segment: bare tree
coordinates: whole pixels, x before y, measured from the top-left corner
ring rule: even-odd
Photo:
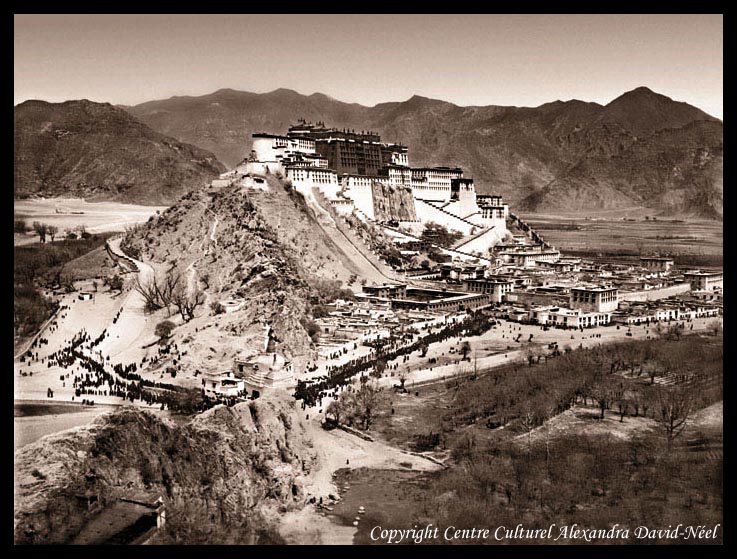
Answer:
[[[326,409],[326,416],[331,416],[335,424],[340,424],[345,417],[346,411],[345,403],[342,398],[331,402]]]
[[[170,306],[175,303],[175,296],[177,292],[181,277],[178,273],[170,270],[164,277],[161,282],[154,281],[154,286],[157,292],[157,296],[162,306],[167,308],[170,317],[171,313]]]
[[[155,276],[145,283],[140,281],[140,276],[137,276],[134,285],[135,289],[144,297],[146,310],[152,312],[164,308],[168,310],[168,316],[171,316],[171,306],[176,305],[182,313],[182,308],[190,308],[193,302],[183,300],[178,302],[181,276],[173,271],[169,271],[162,279]],[[202,299],[196,298],[196,307],[204,302],[204,296]]]
[[[686,425],[687,420],[691,414],[693,405],[690,393],[688,387],[673,387],[669,388],[661,388],[658,393],[657,400],[657,419],[665,433],[668,451],[672,450],[673,440],[682,433]]]
[[[658,338],[663,338],[665,334],[667,329],[666,328],[660,321],[658,321],[655,326],[654,330],[655,336],[656,334]]]
[[[590,390],[588,395],[594,399],[600,410],[600,419],[604,419],[605,415],[605,410],[610,409],[613,402],[620,400],[623,396],[623,388],[621,384],[617,384],[615,381],[605,378],[596,383]]]
[[[48,231],[48,227],[46,224],[36,221],[34,221],[32,225],[34,232],[39,235],[40,242],[45,244],[46,239],[46,235]]]
[[[58,227],[53,225],[48,225],[47,228],[47,232],[51,238],[51,242],[53,242],[57,233],[58,233]]]
[[[655,380],[656,376],[657,378],[658,372],[659,372],[657,367],[652,363],[651,363],[648,369],[648,375],[650,380],[650,384],[654,386]]]
[[[634,417],[638,417],[641,409],[643,409],[644,400],[644,396],[641,390],[637,389],[630,392],[629,405],[634,412]]]
[[[464,340],[461,344],[460,349],[461,354],[462,352],[462,360],[466,361],[468,353],[472,350],[471,349],[470,343],[466,340]]]
[[[528,406],[519,417],[519,426],[523,433],[526,433],[528,438],[528,454],[531,454],[531,436],[532,432],[538,424],[538,420],[537,416],[532,409]]]
[[[550,460],[551,456],[550,447],[550,424],[551,420],[556,414],[556,410],[549,408],[546,412],[544,417],[545,435],[546,459],[546,478],[549,482],[550,478]]]
[[[451,450],[451,454],[454,460],[458,462],[472,457],[475,449],[477,446],[477,440],[476,436],[473,432],[463,431],[459,438]]]
[[[353,397],[356,415],[362,422],[362,426],[363,430],[368,430],[374,421],[378,413],[378,408],[381,402],[381,388],[376,384],[372,382],[367,382],[362,384],[360,388],[355,393]]]
[[[384,359],[377,359],[374,365],[374,369],[372,373],[372,376],[379,378],[382,376],[386,369],[387,365],[387,361]]]
[[[682,333],[680,326],[676,323],[668,327],[666,334],[666,339],[673,340],[680,340]]]
[[[136,276],[134,284],[134,288],[143,296],[145,302],[144,307],[146,311],[153,312],[162,308],[163,308],[159,298],[159,291],[156,285],[156,279],[155,277],[150,281],[144,283],[140,281],[140,276]]]
[[[538,348],[534,346],[528,346],[526,349],[524,354],[527,360],[528,366],[531,367],[535,363],[540,361],[541,354]]]
[[[181,284],[173,292],[171,301],[177,308],[182,318],[186,323],[195,317],[195,310],[205,303],[206,297],[203,291],[196,287],[192,293],[189,293],[185,285]]]
[[[629,401],[623,393],[621,397],[617,401],[618,410],[620,418],[620,423],[623,422],[624,418],[628,411],[629,407]]]
[[[398,379],[400,383],[399,388],[401,391],[405,390],[405,385],[407,378],[407,374],[405,371],[401,371],[398,376]]]

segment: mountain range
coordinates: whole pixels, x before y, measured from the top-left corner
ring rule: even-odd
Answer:
[[[14,112],[14,196],[20,198],[36,195],[49,196],[78,196],[93,200],[114,200],[147,204],[170,204],[192,189],[204,185],[226,169],[212,153],[156,132],[121,109],[105,103],[97,103],[84,100],[54,103],[32,100],[16,105]]]
[[[250,151],[250,134],[262,131],[282,133],[300,117],[337,127],[380,132],[382,140],[407,144],[412,166],[441,165],[460,166],[474,179],[479,193],[500,193],[518,209],[530,211],[649,207],[665,214],[681,214],[718,218],[722,215],[722,178],[723,122],[686,103],[678,102],[640,86],[605,105],[575,100],[551,102],[534,108],[498,106],[461,106],[416,95],[404,102],[383,103],[370,107],[338,101],[319,92],[308,96],[286,89],[260,94],[224,89],[208,95],[147,102],[124,109],[154,129],[211,151],[229,167],[238,163]]]
[[[15,196],[40,192],[49,195],[71,194],[152,203],[167,203],[228,167],[233,167],[250,152],[252,132],[284,133],[298,118],[325,122],[327,126],[380,132],[382,140],[408,145],[411,166],[458,165],[474,180],[479,193],[500,193],[515,209],[530,212],[647,208],[660,215],[681,215],[721,219],[723,212],[723,122],[696,108],[639,86],[605,105],[575,100],[550,102],[534,108],[502,106],[461,106],[416,95],[403,102],[382,103],[372,107],[342,102],[320,93],[305,95],[284,88],[261,94],[224,89],[199,97],[179,97],[120,107],[82,101],[53,104],[30,100],[15,107]]]

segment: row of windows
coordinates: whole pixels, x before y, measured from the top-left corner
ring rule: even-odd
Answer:
[[[337,176],[330,174],[323,174],[311,173],[296,171],[298,172],[289,172],[288,177],[294,180],[306,180],[310,178],[316,182],[333,183],[337,183]]]
[[[431,179],[446,179],[460,178],[462,173],[460,172],[447,172],[425,171],[420,171],[412,170],[413,176]]]
[[[361,156],[367,158],[375,159],[376,161],[380,161],[380,154],[377,150],[365,149],[354,149],[352,145],[351,148],[347,149],[346,148],[334,150],[334,152],[341,155],[345,154],[346,155]]]
[[[573,291],[572,294],[573,301],[578,302],[589,302],[593,303],[597,301],[597,293],[592,293]],[[599,301],[604,302],[608,302],[617,301],[618,297],[616,292],[602,292]]]
[[[498,284],[483,282],[466,282],[466,288],[470,291],[480,293],[492,293],[498,285],[500,293],[502,294],[513,291],[513,284]]]
[[[504,218],[504,211],[502,210],[494,210],[482,209],[482,217],[487,219],[500,218]]]
[[[378,162],[366,160],[346,158],[341,157],[340,159],[341,165],[346,166],[354,166],[360,164],[370,167],[378,168]]]
[[[412,188],[419,190],[433,190],[437,191],[441,190],[450,191],[449,187],[437,186],[432,186],[422,185],[420,186],[412,185]]]
[[[550,320],[553,324],[557,324],[561,323],[566,326],[571,325],[580,326],[578,325],[586,326],[600,324],[605,324],[609,323],[610,319],[609,315],[579,316],[572,316],[552,314],[550,316]]]

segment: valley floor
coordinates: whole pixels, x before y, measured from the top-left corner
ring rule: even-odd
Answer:
[[[710,220],[687,218],[680,219],[664,217],[653,221],[651,212],[636,211],[630,212],[619,210],[595,213],[578,212],[569,214],[561,213],[524,213],[520,216],[528,223],[546,240],[562,251],[576,251],[594,255],[598,253],[611,254],[625,253],[637,256],[664,252],[677,257],[696,256],[722,257],[723,251],[723,222]],[[651,218],[645,221],[645,214]]]
[[[364,469],[361,484],[378,483],[387,476],[411,479],[440,470],[441,466],[426,456],[408,451],[384,431],[370,433],[374,440],[366,440],[339,429],[327,431],[319,426],[324,417],[324,408],[316,406],[297,411],[306,421],[308,434],[318,455],[317,465],[305,481],[306,496],[329,502],[329,495],[344,495],[332,511],[322,511],[310,506],[278,516],[279,533],[289,543],[354,543],[369,518],[382,518],[371,508],[355,527],[349,519],[358,515],[356,496],[364,493],[352,493],[350,500],[344,497],[353,474],[340,471]],[[643,340],[654,334],[652,328],[644,325],[630,328],[609,326],[578,331],[551,329],[544,331],[540,326],[524,325],[501,320],[498,325],[482,335],[468,338],[453,338],[432,345],[424,357],[414,354],[406,364],[399,359],[388,363],[387,371],[378,383],[388,388],[397,383],[397,373],[406,373],[406,387],[425,396],[426,387],[458,374],[471,372],[474,367],[482,371],[524,359],[528,347],[543,351],[551,342],[574,349],[627,340]],[[65,296],[63,303],[70,307],[51,329],[42,334],[50,342],[37,350],[40,356],[46,356],[67,345],[82,325],[94,339],[105,329],[109,335],[97,348],[115,363],[140,362],[145,353],[144,347],[157,339],[153,332],[155,320],[143,313],[143,297],[131,288],[119,295],[101,292],[91,301],[79,301],[76,293]],[[50,403],[45,394],[50,386],[55,391],[53,402],[71,402],[73,391],[70,380],[60,386],[61,367],[48,367],[42,363],[22,363],[16,359],[14,363],[15,397],[17,401]],[[602,421],[594,421],[592,408],[578,406],[555,417],[534,432],[532,437],[548,436],[546,430],[563,433],[569,431],[584,432],[605,431],[621,436],[640,430],[652,430],[653,419],[630,418],[620,425],[611,413]],[[50,433],[84,424],[106,409],[102,407],[69,411],[49,407],[46,413],[16,416],[16,449]],[[691,421],[692,426],[721,426],[722,403],[700,411]],[[359,348],[334,360],[324,359],[315,375],[323,373],[327,365],[336,365],[366,353],[367,347]],[[471,344],[470,361],[460,362],[459,348],[464,339]],[[693,332],[705,330],[714,319],[696,319],[692,321]],[[93,399],[99,404],[121,404],[120,398],[97,396]],[[153,268],[139,261],[142,276],[150,275]],[[410,394],[395,398],[407,400],[415,397]],[[189,382],[193,379],[178,378],[177,382]],[[380,506],[381,502],[374,499],[371,506]],[[122,311],[116,323],[111,318]]]
[[[126,227],[144,222],[157,212],[163,212],[167,206],[148,206],[110,202],[88,202],[82,199],[74,198],[40,198],[18,200],[14,201],[14,219],[24,219],[29,227],[35,221],[57,226],[60,232],[73,229],[83,224],[89,233],[100,233],[116,231],[124,231]],[[22,245],[38,242],[38,236],[30,234],[14,234],[14,245]]]

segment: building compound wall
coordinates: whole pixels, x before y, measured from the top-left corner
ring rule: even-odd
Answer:
[[[478,253],[486,255],[490,249],[500,243],[504,238],[508,232],[505,221],[502,221],[491,228],[477,235],[461,245],[457,245],[455,248],[471,253]]]
[[[692,289],[689,283],[683,283],[663,288],[631,292],[619,292],[619,301],[650,301],[667,298],[671,296],[688,292]]]
[[[255,174],[262,175],[280,173],[284,173],[284,170],[280,162],[274,161],[249,161],[243,166],[238,166],[239,172],[242,168],[245,174]]]
[[[374,206],[373,190],[370,178],[366,177],[347,176],[342,179],[342,186],[344,190],[344,196],[352,199],[356,208],[363,212],[369,219],[375,219]]]

